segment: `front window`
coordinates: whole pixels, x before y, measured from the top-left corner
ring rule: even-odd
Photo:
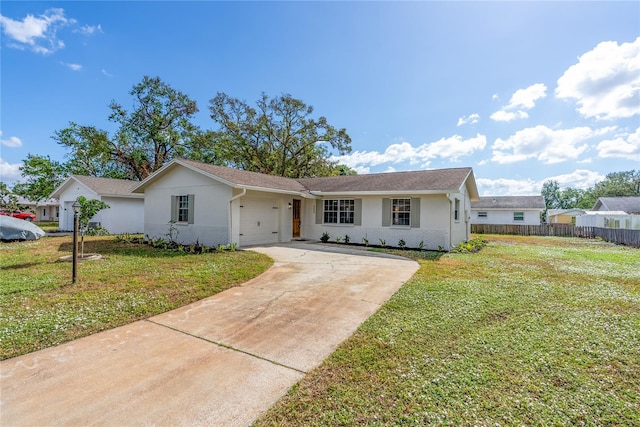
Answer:
[[[411,208],[411,199],[392,199],[392,225],[410,226]]]
[[[454,220],[458,221],[460,217],[459,215],[460,211],[460,201],[459,199],[455,199],[454,214]]]
[[[478,218],[487,218],[488,216],[487,212],[485,211],[481,211],[477,213]]]
[[[355,201],[352,199],[333,199],[329,200],[324,200],[324,223],[329,224],[354,224],[355,210]]]
[[[514,213],[513,217],[514,221],[524,221],[524,212],[514,212]]]
[[[189,210],[189,199],[188,195],[182,195],[176,197],[177,205],[177,222],[188,222],[189,216],[188,218]]]

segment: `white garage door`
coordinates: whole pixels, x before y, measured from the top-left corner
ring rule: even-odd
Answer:
[[[247,198],[243,198],[240,206],[240,246],[273,243],[279,242],[279,237],[278,221],[279,215],[279,205],[277,199]]]

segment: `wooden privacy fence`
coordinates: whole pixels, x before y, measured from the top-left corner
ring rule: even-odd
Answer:
[[[566,225],[518,225],[478,224],[471,224],[471,232],[477,234],[497,234],[531,236],[545,236],[568,237],[595,238],[600,238],[606,241],[633,247],[640,248],[640,230],[620,229]]]

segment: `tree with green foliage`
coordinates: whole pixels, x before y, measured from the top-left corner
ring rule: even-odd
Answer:
[[[593,191],[595,198],[606,197],[640,196],[640,171],[633,170],[629,171],[615,172],[606,175],[605,179],[594,186]]]
[[[26,159],[23,160],[23,165],[19,167],[22,175],[27,181],[16,184],[13,189],[14,193],[22,196],[34,202],[37,202],[48,198],[53,191],[64,181],[70,172],[68,165],[52,160],[47,156],[28,154]]]
[[[71,121],[69,127],[55,132],[54,140],[69,149],[69,161],[75,171],[82,170],[87,175],[141,180],[160,168],[174,157],[183,157],[190,158],[190,154],[205,149],[211,150],[212,145],[210,135],[203,132],[190,121],[198,110],[196,103],[185,94],[171,87],[158,77],[153,78],[145,76],[141,82],[135,85],[130,92],[134,99],[134,107],[130,112],[114,100],[109,106],[111,112],[108,119],[119,126],[112,137],[106,131],[90,126],[81,126]]]
[[[256,103],[255,108],[245,102],[219,92],[210,102],[211,117],[218,125],[216,139],[217,153],[220,159],[230,166],[245,170],[268,174],[295,178],[332,175],[340,173],[336,163],[329,160],[331,149],[342,155],[351,152],[351,140],[345,129],[338,129],[330,125],[325,117],[312,118],[314,108],[287,94],[271,98],[263,93]]]
[[[561,192],[560,187],[558,182],[554,180],[550,180],[543,183],[541,193],[544,199],[547,209],[560,209],[560,202]]]
[[[0,207],[4,209],[13,210],[18,209],[18,199],[16,195],[12,193],[8,187],[4,182],[0,182]]]
[[[615,172],[607,174],[604,180],[600,181],[593,187],[585,190],[568,187],[564,189],[560,189],[559,183],[554,180],[544,181],[541,193],[548,209],[568,209],[575,208],[588,210],[593,208],[598,198],[605,197],[640,196],[640,171],[630,170],[632,171]]]
[[[78,225],[81,235],[81,255],[84,255],[84,237],[89,228],[89,224],[92,218],[101,210],[110,208],[110,206],[104,202],[96,199],[92,199],[90,200],[83,196],[78,196],[77,201],[80,205],[80,209],[78,219]]]

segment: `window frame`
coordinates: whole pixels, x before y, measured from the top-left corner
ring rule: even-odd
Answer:
[[[460,221],[460,199],[456,198],[454,200],[454,221]]]
[[[525,218],[525,215],[523,211],[514,211],[513,214],[513,221],[516,222],[524,222]]]
[[[484,218],[484,219],[488,218],[488,211],[478,211],[477,213],[477,217],[480,218]]]
[[[195,194],[183,194],[171,195],[171,222],[177,224],[183,225],[190,224],[194,223]]]
[[[391,198],[391,226],[411,227],[411,198]]]
[[[356,199],[352,198],[340,198],[338,199],[323,199],[323,217],[322,215],[323,224],[334,225],[356,225]]]
[[[176,198],[176,223],[188,223],[190,206],[189,205],[189,195],[177,195]]]

